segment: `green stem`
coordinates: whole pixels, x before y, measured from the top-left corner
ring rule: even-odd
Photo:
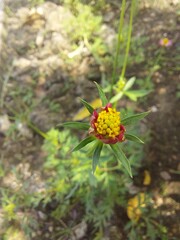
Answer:
[[[28,121],[27,124],[30,128],[31,128],[41,136],[46,139],[47,138],[47,134],[43,132],[35,126],[35,125]]]
[[[30,122],[31,121],[26,120],[26,124],[30,127],[40,135],[44,138],[46,139],[47,138],[47,134],[43,132],[35,126],[35,125]],[[14,122],[17,118],[18,120],[18,113],[8,106],[6,104],[7,109],[9,109],[15,116],[16,117],[10,116],[8,116],[8,118],[14,120]]]
[[[118,166],[111,167],[107,168],[109,167],[104,168],[100,168],[100,167],[98,168],[102,171],[109,172],[107,171],[119,170],[120,166],[119,168],[119,164]]]
[[[120,46],[122,34],[122,30],[124,21],[125,8],[126,4],[126,0],[123,0],[122,3],[121,11],[120,16],[119,24],[118,35],[118,40],[117,45],[115,58],[113,66],[113,71],[111,85],[111,95],[112,97],[113,86],[116,80],[116,76],[118,63],[118,59],[120,50]]]
[[[47,134],[38,129],[38,128],[31,123],[32,122],[27,121],[27,125],[31,128],[41,136],[46,139],[47,138]],[[15,122],[16,118],[16,117],[9,116],[7,117],[11,120],[14,120]]]
[[[135,0],[132,0],[131,4],[130,17],[129,27],[128,34],[128,38],[126,48],[125,57],[123,65],[123,69],[122,70],[120,79],[123,80],[124,78],[124,77],[126,70],[128,57],[130,48],[131,38],[132,30],[133,20],[133,16],[135,8]]]

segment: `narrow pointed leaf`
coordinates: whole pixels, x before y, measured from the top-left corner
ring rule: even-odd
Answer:
[[[125,138],[131,141],[133,141],[139,143],[144,144],[144,143],[141,139],[134,135],[130,134],[125,134]]]
[[[94,173],[99,162],[100,155],[103,145],[103,143],[99,141],[95,149],[93,156],[92,168],[93,172]]]
[[[119,144],[113,144],[111,145],[110,145],[118,161],[120,161],[120,162],[126,170],[130,176],[131,177],[132,177],[132,173],[131,168],[129,161],[122,150],[119,146]]]
[[[74,129],[84,130],[88,130],[90,127],[91,126],[87,123],[79,122],[65,122],[67,123],[62,123],[57,125],[57,127],[66,127]]]
[[[102,106],[106,106],[107,102],[108,104],[108,99],[107,99],[105,94],[103,90],[99,84],[95,82],[96,86],[98,89],[99,95],[102,102]]]
[[[147,116],[150,112],[149,110],[148,112],[144,112],[139,114],[132,115],[121,120],[121,124],[125,125],[125,126],[129,125],[134,124],[138,121],[142,119]]]
[[[83,104],[89,112],[91,115],[93,113],[94,109],[91,105],[84,100],[82,99],[80,99]]]
[[[117,102],[120,98],[121,100],[122,95],[123,97],[123,92],[122,91],[120,92],[110,99],[110,103],[112,103]]]
[[[131,90],[129,91],[124,91],[124,94],[130,98],[131,100],[136,101],[138,101],[136,100],[140,97],[142,97],[149,94],[151,92],[147,90]]]
[[[123,90],[124,91],[126,91],[132,87],[134,83],[136,78],[134,77],[133,77],[129,79],[126,84]]]
[[[73,121],[81,121],[86,118],[90,116],[91,114],[87,109],[87,108],[83,106],[74,116],[73,119]],[[102,105],[101,99],[100,98],[96,98],[96,99],[89,103],[89,105],[91,105],[93,109],[96,109],[101,107]]]
[[[91,142],[95,140],[95,138],[91,136],[90,136],[86,138],[81,141],[77,146],[73,148],[72,152],[77,151],[84,147]]]

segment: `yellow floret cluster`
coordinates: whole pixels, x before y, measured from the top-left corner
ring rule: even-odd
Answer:
[[[108,108],[108,111],[104,110],[100,112],[98,116],[97,121],[95,124],[97,131],[99,134],[112,138],[114,138],[119,135],[120,131],[120,112],[117,112],[116,109],[110,108]]]
[[[169,39],[167,38],[163,38],[162,42],[163,42],[164,45],[167,45],[169,43]]]

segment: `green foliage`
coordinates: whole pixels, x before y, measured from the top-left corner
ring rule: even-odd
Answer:
[[[144,62],[145,60],[145,50],[144,46],[148,39],[147,37],[138,37],[132,36],[131,40],[130,53],[128,57],[127,64],[128,68],[134,65],[135,64],[139,64]],[[123,66],[124,58],[125,58],[124,54],[124,50],[126,47],[127,39],[128,27],[130,26],[126,26],[122,29],[122,33],[120,41],[121,42],[119,51],[120,53],[118,56],[118,67],[120,70]]]
[[[54,101],[47,98],[46,97],[45,101],[42,102],[46,105],[47,105],[47,107],[50,111],[55,112],[59,112],[59,110],[61,107],[59,103],[57,103]]]
[[[91,136],[88,137],[84,139],[74,148],[73,149],[72,151],[77,151],[84,147],[88,144],[95,140],[95,138]]]
[[[131,168],[129,161],[126,157],[121,148],[120,144],[119,143],[115,145],[111,145],[111,147],[113,151],[113,152],[118,160],[124,167],[127,171],[130,176],[132,177],[132,173]]]
[[[5,191],[1,191],[2,195],[3,195],[2,202],[2,208],[6,216],[7,220],[10,220],[8,221],[15,219],[16,215],[15,213],[15,209],[16,205],[14,203],[15,196],[14,196],[10,198],[9,199],[8,195],[6,195]]]
[[[88,123],[78,122],[65,122],[67,123],[58,124],[57,127],[62,127],[63,126],[69,128],[83,130],[88,130],[90,126]]]
[[[90,114],[92,114],[94,110],[92,106],[85,101],[86,100],[81,99],[81,101],[85,107],[86,107]]]
[[[75,152],[69,155],[69,151],[79,140],[75,137],[71,138],[70,132],[66,130],[60,132],[57,130],[52,129],[47,134],[48,138],[45,140],[43,148],[47,153],[47,155],[44,166],[49,176],[46,196],[43,200],[46,204],[50,199],[48,193],[53,194],[60,205],[52,212],[52,216],[58,219],[60,218],[67,217],[70,211],[74,208],[76,209],[76,203],[81,204],[84,210],[81,213],[81,218],[90,223],[94,231],[101,231],[113,215],[115,204],[126,208],[127,204],[127,189],[126,185],[130,181],[126,174],[121,166],[121,162],[116,162],[112,154],[110,154],[106,146],[102,149],[101,160],[97,166],[95,177],[91,171],[91,159],[87,156],[86,152],[92,148],[92,144],[88,145],[84,151]],[[155,215],[150,215],[152,210],[149,206],[150,202],[146,202],[148,208],[144,208],[143,219],[136,225],[130,221],[127,225],[126,229],[129,239],[134,239],[134,236],[142,236],[142,233],[146,227],[146,235],[151,239],[156,239],[152,236],[164,237],[161,239],[166,239],[166,229],[162,226],[153,220],[157,213],[154,212]],[[129,142],[126,147],[126,150],[130,160],[133,159],[132,170],[134,172],[141,160],[142,149],[141,145],[134,144]],[[66,231],[60,234],[66,236],[71,233]],[[101,146],[99,146],[99,150],[101,150]]]
[[[71,153],[71,151],[78,142],[77,137],[72,136],[68,130],[62,130],[52,129],[46,133],[46,139],[44,140],[43,149],[46,154],[43,170],[43,174],[46,176],[45,189],[44,193],[28,193],[26,186],[27,182],[25,182],[21,189],[11,198],[12,192],[5,191],[2,198],[3,206],[7,213],[7,220],[14,219],[18,221],[16,213],[20,207],[28,209],[36,207],[41,201],[41,206],[43,206],[55,199],[59,205],[51,212],[51,216],[56,219],[69,218],[70,212],[77,209],[77,204],[82,207],[80,211],[81,218],[90,223],[94,232],[102,231],[103,228],[108,222],[114,214],[114,210],[115,204],[126,208],[127,195],[128,193],[127,184],[131,181],[121,165],[121,161],[117,161],[105,145],[102,150],[100,145],[96,153],[96,171],[94,176],[92,172],[92,164],[91,155],[86,155],[93,150],[94,142],[88,144],[83,150]],[[126,152],[131,162],[133,174],[139,165],[142,158],[142,146],[129,141],[126,145]],[[37,226],[37,222],[33,226],[33,220],[29,218],[20,223],[27,235]],[[71,223],[66,222],[67,228],[59,232],[59,235],[63,238],[72,236]],[[101,158],[98,162],[98,155],[101,150]],[[135,231],[139,231],[134,227]]]
[[[1,186],[0,191],[2,211],[3,215],[1,215],[3,218],[3,223],[4,221],[3,227],[0,232],[0,236],[1,236],[5,237],[2,239],[10,239],[10,237],[14,236],[15,237],[11,239],[18,239],[17,240],[21,239],[20,236],[22,236],[22,239],[25,239],[25,235],[29,240],[33,229],[37,229],[38,225],[37,221],[29,213],[31,209],[37,207],[37,206],[42,199],[43,198],[43,194],[35,192],[31,194],[28,190],[28,180],[24,181],[20,178],[23,178],[21,174],[18,172],[16,168],[14,168],[14,169],[10,171],[10,174],[15,176],[17,181],[21,180],[21,184],[22,185],[18,186],[18,191],[17,189],[13,189]],[[14,235],[9,233],[11,226],[14,230]],[[18,226],[19,226],[21,234],[19,236],[19,231],[17,227]],[[17,232],[17,238],[15,238],[16,234],[16,230]],[[27,210],[23,212],[23,209]]]
[[[145,60],[145,48],[144,46],[148,39],[148,37],[144,37],[142,36],[140,37],[132,37],[131,46],[130,50],[131,54],[129,57],[128,62],[129,65],[131,65],[135,63],[135,64],[139,64],[144,62]]]
[[[111,104],[112,103],[116,102],[121,99],[124,95],[131,99],[131,100],[136,101],[137,101],[138,98],[145,96],[151,92],[148,90],[141,89],[139,90],[130,90],[134,84],[136,79],[134,76],[127,81],[124,79],[120,78],[118,82],[113,86],[113,88],[116,94],[110,99]],[[108,91],[109,91],[109,89],[105,90]]]
[[[89,4],[85,4],[81,3],[82,2],[78,0],[74,1],[70,1],[66,0],[68,1],[64,1],[65,6],[69,9],[71,10],[72,14],[69,18],[64,21],[64,30],[68,36],[71,42],[74,47],[74,50],[79,48],[79,45],[82,45],[86,47],[93,56],[96,62],[101,65],[110,65],[110,62],[112,62],[112,55],[110,58],[105,55],[109,53],[109,51],[108,47],[103,38],[101,35],[102,19],[101,14],[97,15],[97,12],[95,11],[93,6]]]
[[[102,106],[105,106],[108,102],[108,101],[104,92],[100,85],[95,82],[97,89],[98,87],[99,96],[102,102]]]
[[[70,154],[71,149],[78,143],[78,138],[70,136],[70,132],[66,130],[59,132],[58,130],[52,129],[47,134],[43,147],[47,154],[44,166],[45,172],[49,175],[47,193],[55,196],[55,197],[59,203],[59,207],[51,214],[55,217],[60,218],[65,217],[77,202],[84,206],[85,212],[81,213],[84,219],[92,223],[93,228],[98,229],[102,228],[110,218],[112,215],[115,204],[124,205],[125,201],[127,189],[124,185],[130,180],[118,161],[116,163],[114,156],[109,151],[106,146],[102,147],[102,142],[97,149],[94,153],[94,170],[96,166],[95,177],[93,174],[91,168],[92,163],[91,156],[87,156],[87,152],[92,150],[94,143],[90,143],[82,150]],[[130,155],[133,150],[132,144],[131,143],[128,151]],[[139,154],[142,152],[139,144],[138,150]],[[98,160],[100,151],[101,151],[101,157],[100,161]],[[47,195],[44,201],[47,202],[49,198]],[[139,157],[138,160],[133,159],[134,161],[140,161]]]
[[[29,106],[29,109],[31,105],[34,105],[34,96],[35,94],[33,90],[32,86],[28,87],[22,86],[21,85],[17,87],[16,88],[11,90],[9,94],[9,96],[13,98],[13,100],[17,102],[20,108],[21,107],[23,107],[21,106],[28,108]]]
[[[141,139],[136,136],[132,134],[125,134],[126,139],[132,141],[143,144],[144,143]]]
[[[97,143],[95,147],[94,153],[93,153],[92,168],[93,174],[95,172],[96,168],[99,163],[99,160],[103,145],[103,143],[99,141],[97,141]]]
[[[148,199],[146,200],[147,208],[146,206],[143,210],[143,215],[141,219],[141,221],[136,224],[135,224],[132,222],[131,221],[126,224],[125,229],[127,233],[128,237],[128,239],[132,240],[136,239],[141,240],[142,238],[141,239],[142,234],[146,236],[148,239],[153,240],[157,239],[168,240],[167,231],[166,227],[164,226],[160,223],[155,220],[157,218],[158,214],[157,210],[155,208],[154,210],[151,202],[150,199]]]
[[[179,100],[180,96],[180,85],[179,83],[177,89],[176,98],[178,98]]]
[[[95,36],[95,34],[97,34],[100,28],[100,26],[102,19],[100,16],[95,16],[92,11],[92,7],[81,3],[78,1],[74,1],[72,5],[71,6],[72,10],[74,13],[74,15],[65,22],[65,27],[67,32],[72,39],[72,40],[76,41],[85,40],[83,39],[93,40]]]
[[[122,119],[121,123],[125,125],[125,126],[130,125],[132,125],[143,119],[145,117],[151,112],[149,111],[147,112],[145,112],[141,113],[128,116]]]
[[[28,0],[28,1],[32,6],[36,6],[44,3],[46,0]]]

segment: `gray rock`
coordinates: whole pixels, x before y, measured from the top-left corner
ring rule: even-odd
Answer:
[[[10,128],[11,124],[9,120],[7,115],[4,115],[0,116],[0,132],[5,133],[6,133],[6,131]]]
[[[162,171],[161,173],[160,171],[160,176],[165,180],[167,181],[171,179],[171,175],[167,172],[166,171]]]

